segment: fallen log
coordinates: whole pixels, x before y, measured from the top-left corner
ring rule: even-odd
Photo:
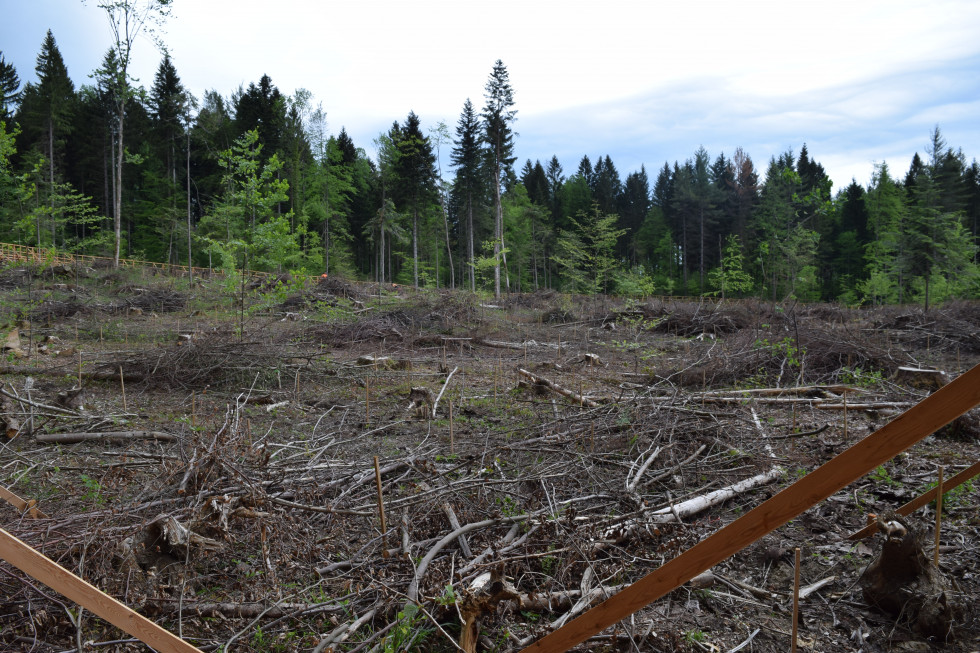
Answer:
[[[521,368],[518,373],[527,378],[536,385],[543,386],[556,393],[566,397],[583,406],[594,408],[599,407],[599,403],[563,387],[544,377],[539,376]]]
[[[771,470],[709,493],[648,513],[642,517],[618,524],[606,530],[603,540],[622,541],[634,531],[646,527],[651,524],[658,524],[676,522],[724,502],[742,493],[780,478],[784,473],[784,469],[777,466]]]
[[[110,432],[86,432],[39,434],[35,435],[36,441],[40,443],[67,444],[74,444],[88,441],[111,442],[122,442],[136,440],[150,440],[167,442],[174,441],[178,438],[171,434],[153,431],[136,430],[134,431]]]

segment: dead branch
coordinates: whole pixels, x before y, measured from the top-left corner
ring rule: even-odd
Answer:
[[[122,442],[136,440],[150,440],[166,442],[175,441],[178,437],[164,432],[137,430],[133,431],[84,433],[86,432],[66,433],[36,434],[35,439],[40,443],[72,444],[89,441],[112,442]]]
[[[453,375],[457,372],[459,368],[455,367],[448,375],[438,395],[433,403],[432,410],[432,418],[436,419],[437,408],[440,400],[444,393]]]
[[[518,370],[521,375],[526,377],[534,384],[546,387],[556,393],[571,399],[576,403],[592,408],[597,408],[600,404],[597,402],[587,398],[559,385],[548,379],[534,374],[522,368]]]

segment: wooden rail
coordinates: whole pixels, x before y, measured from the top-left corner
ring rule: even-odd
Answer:
[[[980,474],[980,460],[969,467],[961,471],[953,477],[943,482],[943,494],[947,493],[967,481]],[[907,516],[936,498],[938,488],[934,487],[895,510],[898,515]],[[878,532],[878,523],[872,523],[849,536],[848,540],[857,540],[864,539]]]
[[[24,572],[153,648],[161,653],[201,653],[200,650],[151,621],[38,552],[4,530],[0,528],[0,557]]]
[[[553,653],[563,652],[627,617],[779,527],[871,471],[980,403],[980,366],[979,364],[887,424],[760,505],[610,598],[524,649],[522,653],[544,652]]]

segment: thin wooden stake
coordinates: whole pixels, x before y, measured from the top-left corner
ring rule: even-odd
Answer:
[[[934,558],[934,566],[939,567],[939,557],[942,507],[943,494],[944,470],[943,466],[939,466],[938,477],[936,501],[935,531]]]
[[[365,410],[365,424],[366,426],[370,425],[370,378],[366,377],[365,380],[365,397],[366,401]]]
[[[450,447],[451,455],[454,454],[454,428],[453,405],[451,398],[448,403],[449,419]]]
[[[192,428],[196,427],[196,393],[192,392],[192,403],[191,420],[191,424]]]
[[[374,462],[376,481],[378,509],[380,518],[382,539],[382,549],[384,557],[389,557],[385,546],[385,542],[387,529],[383,499],[381,475],[378,456],[374,456]]]
[[[801,556],[800,548],[796,546],[795,551],[794,593],[793,598],[792,635],[791,653],[795,653],[797,650],[798,626],[799,606],[800,578]]]
[[[82,353],[79,349],[78,356],[78,385],[80,389],[82,386]]]
[[[121,365],[119,368],[120,381],[122,398],[123,408],[124,412],[128,412],[126,396],[124,380],[123,369]]]
[[[792,403],[792,430],[795,434],[797,427],[797,407],[796,403]]]
[[[594,421],[590,421],[590,452],[594,452],[594,444],[595,434]]]
[[[299,394],[300,370],[298,368],[295,376],[294,393],[295,394],[298,398]]]
[[[848,436],[848,426],[847,403],[847,392],[846,388],[843,392],[843,418],[844,422],[843,435],[844,442],[847,443],[849,439]]]
[[[561,353],[561,335],[559,332],[558,336],[558,340],[557,357],[560,361]]]

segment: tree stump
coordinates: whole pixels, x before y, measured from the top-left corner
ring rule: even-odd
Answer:
[[[865,600],[873,607],[907,623],[922,635],[944,641],[951,638],[954,609],[948,580],[923,551],[922,539],[916,532],[910,520],[892,511],[877,516],[878,528],[886,536],[880,555],[865,569],[860,582]]]

